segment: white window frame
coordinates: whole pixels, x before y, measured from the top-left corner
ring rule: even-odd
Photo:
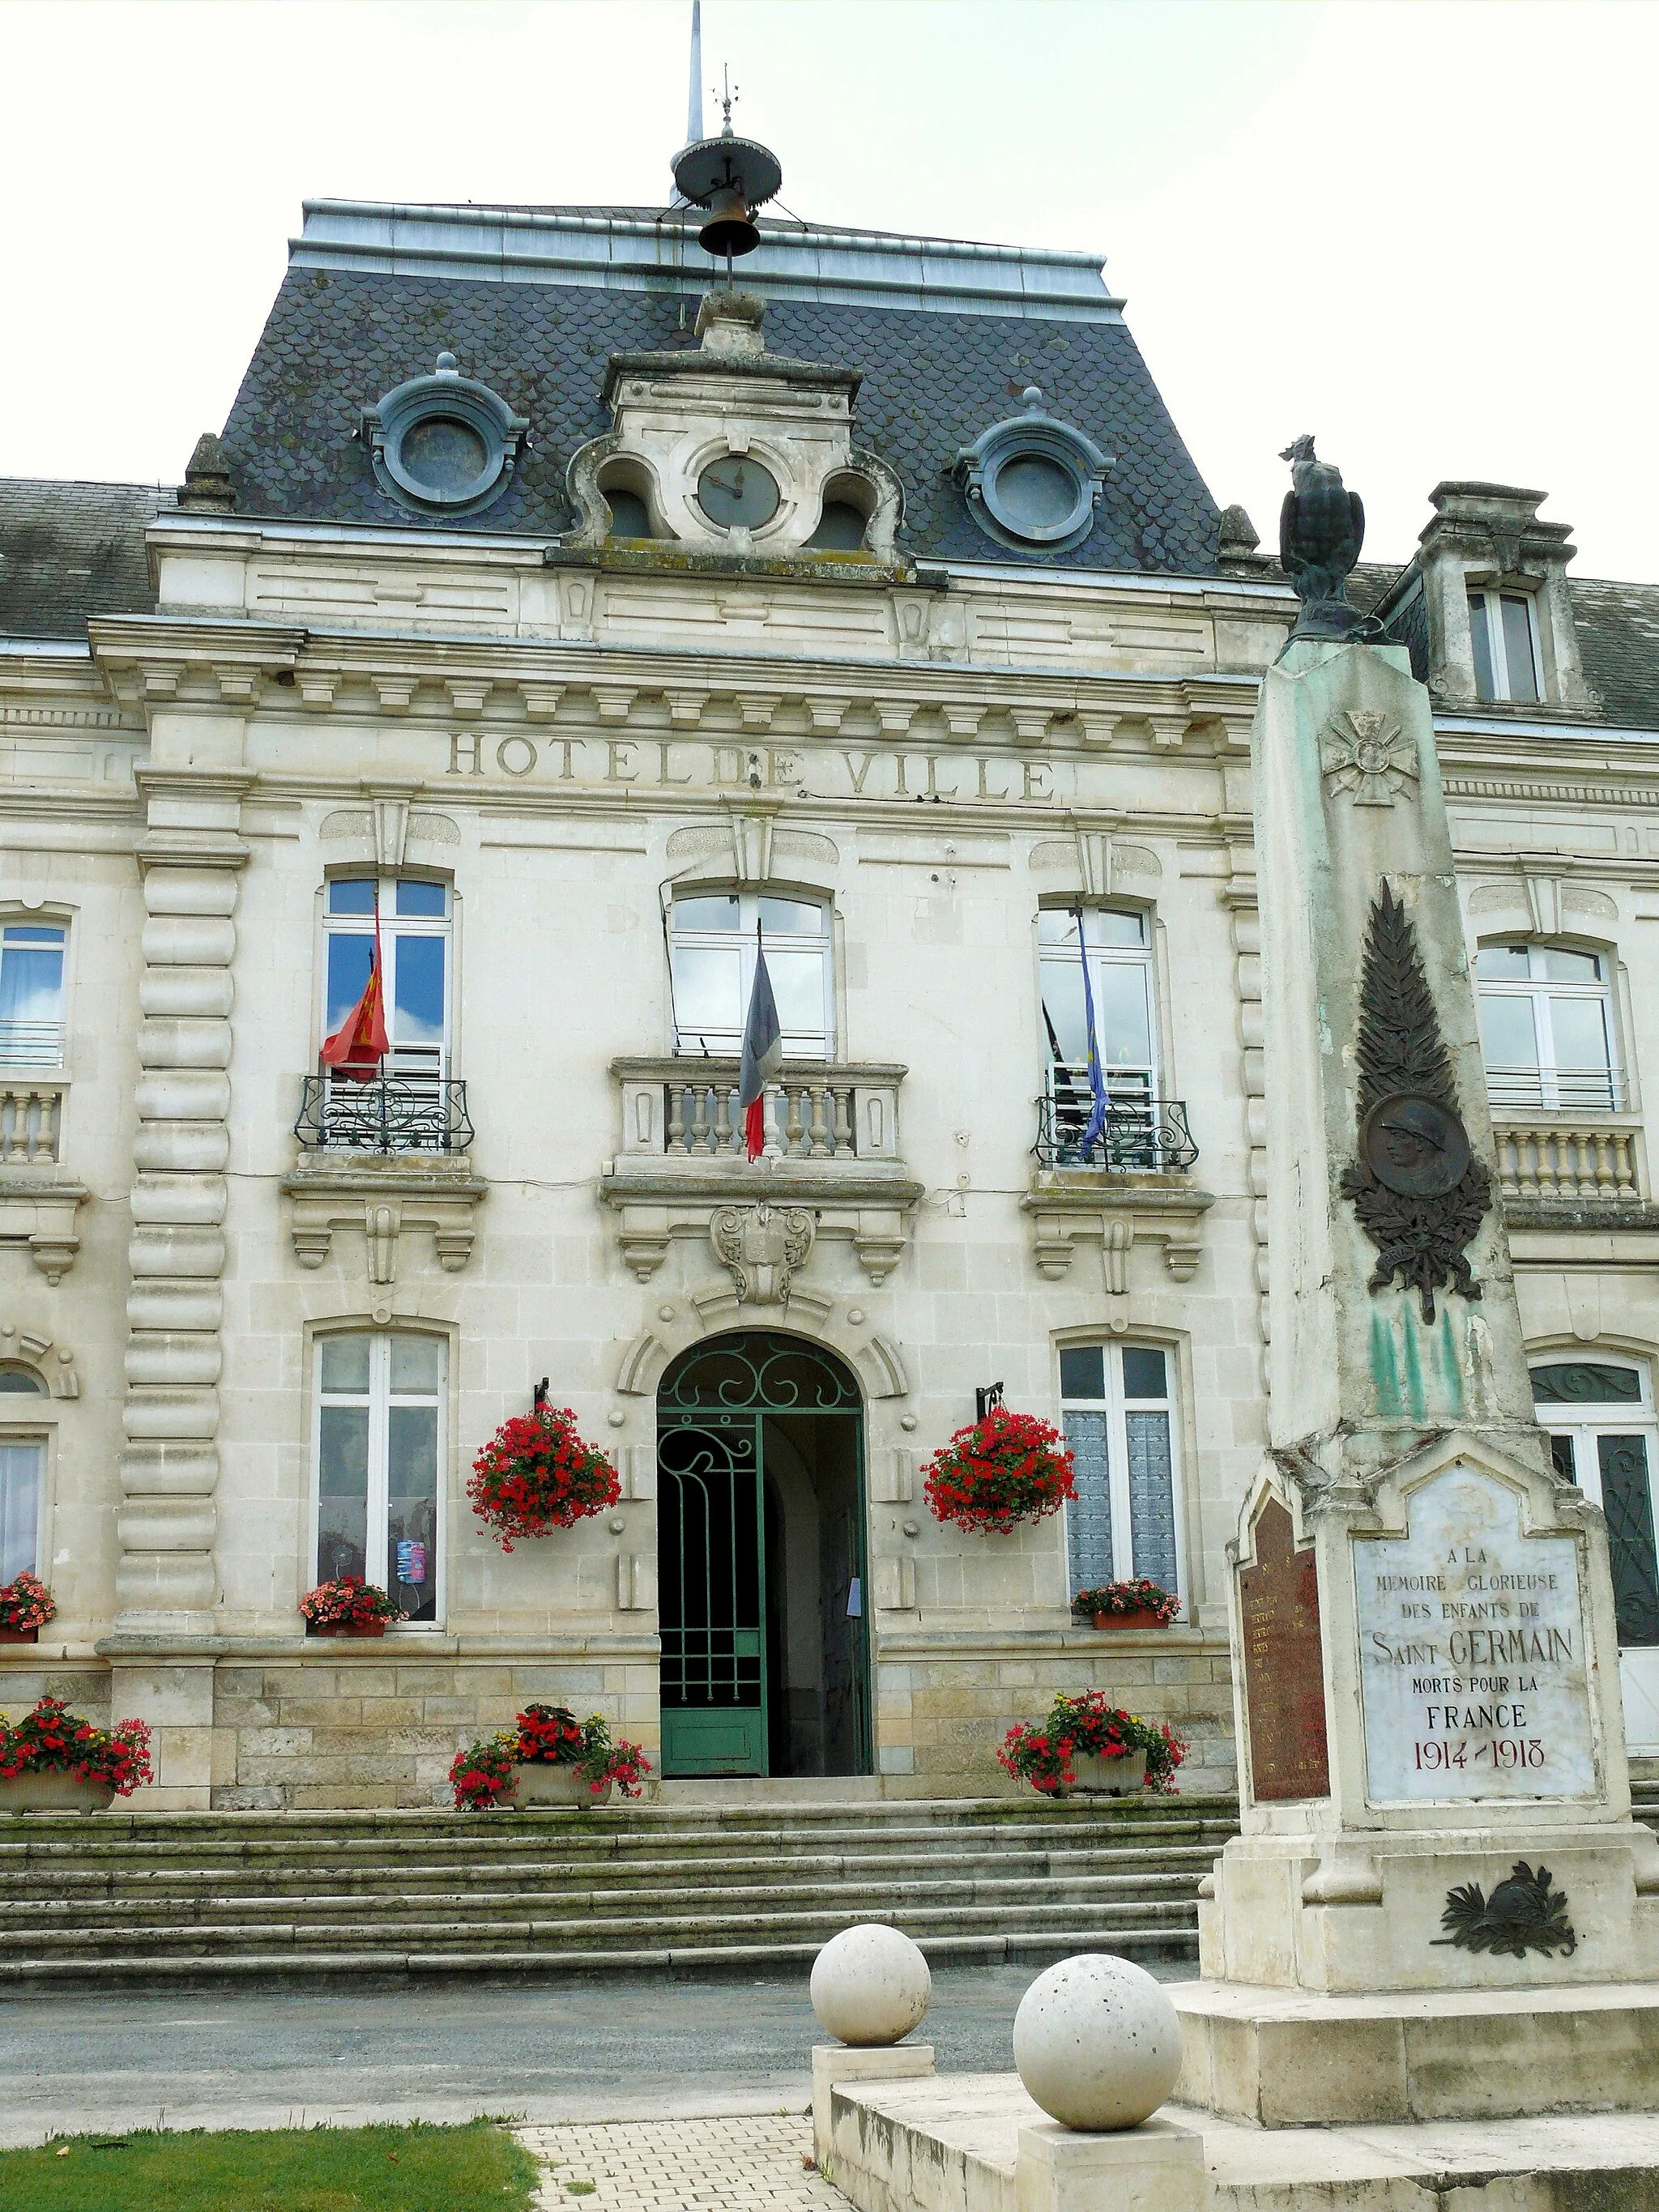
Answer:
[[[1486,1068],[1491,1104],[1504,1110],[1602,1112],[1624,1110],[1627,1093],[1620,1060],[1611,955],[1603,948],[1494,937],[1477,948],[1475,984],[1479,999],[1508,997],[1529,999],[1538,1058],[1535,1085],[1530,1082],[1531,1068]],[[1590,999],[1601,1004],[1607,1053],[1604,1096],[1595,1096],[1604,1071],[1595,1067],[1564,1066],[1556,1057],[1551,998]],[[1597,960],[1601,973],[1595,982],[1575,982],[1548,978],[1539,972],[1534,956],[1557,950]],[[1479,955],[1487,951],[1527,951],[1529,972],[1526,979],[1489,976],[1480,973]]]
[[[1546,697],[1537,593],[1529,590],[1497,584],[1467,587],[1478,696],[1495,702],[1528,704],[1542,703]],[[1516,693],[1502,615],[1502,603],[1505,599],[1525,603],[1531,661],[1529,672],[1533,687],[1530,693]],[[1477,618],[1483,625],[1493,688],[1490,693],[1480,692],[1480,657],[1475,649],[1473,633]]]
[[[0,911],[0,969],[3,964],[12,931],[56,932],[61,939],[58,1012],[55,1021],[36,1024],[0,1023],[0,1066],[61,1072],[64,1066],[71,937],[70,921],[59,914]],[[13,1037],[12,1030],[21,1028],[40,1032],[31,1036]],[[17,951],[40,950],[19,943]]]
[[[1559,1351],[1529,1354],[1528,1373],[1550,1366],[1582,1364],[1608,1367],[1636,1375],[1640,1395],[1637,1401],[1589,1400],[1573,1402],[1534,1402],[1534,1413],[1540,1426],[1553,1437],[1569,1437],[1573,1462],[1573,1479],[1583,1495],[1599,1508],[1602,1505],[1601,1472],[1596,1443],[1604,1435],[1641,1434],[1646,1441],[1650,1500],[1659,1516],[1659,1413],[1656,1411],[1651,1372],[1646,1362],[1625,1353],[1603,1352],[1591,1346],[1575,1354]],[[1644,1653],[1659,1651],[1659,1646],[1639,1644],[1622,1648]]]
[[[368,1407],[367,1510],[364,1581],[389,1590],[389,1416],[393,1406],[436,1407],[434,1529],[437,1572],[432,1577],[435,1615],[431,1622],[389,1624],[388,1633],[441,1633],[446,1616],[448,1555],[448,1409],[452,1349],[449,1337],[438,1331],[372,1328],[336,1328],[318,1334],[313,1340],[311,1498],[307,1589],[322,1580],[318,1556],[320,1529],[322,1415],[325,1403]],[[417,1335],[444,1348],[444,1372],[435,1392],[392,1392],[390,1386],[391,1348],[394,1338],[399,1335]],[[367,1393],[323,1389],[323,1345],[355,1335],[369,1339],[369,1382]]]
[[[32,1446],[39,1454],[32,1565],[27,1569],[46,1582],[52,1580],[47,1564],[47,1534],[55,1425],[49,1409],[52,1404],[48,1381],[29,1360],[11,1356],[0,1363],[0,1368],[27,1376],[33,1387],[27,1390],[0,1392],[0,1446]]]
[[[783,1048],[787,1060],[833,1062],[836,1048],[833,910],[831,900],[823,893],[772,885],[760,890],[740,890],[729,884],[684,884],[676,886],[669,916],[669,959],[676,990],[672,1021],[672,1051],[677,1057],[738,1057],[757,962],[757,929],[763,899],[774,899],[816,909],[822,917],[822,933],[813,937],[801,932],[761,930],[758,944],[769,955],[817,949],[822,962],[823,1022],[822,1033],[783,1030]],[[735,1030],[683,1030],[678,1024],[677,956],[681,950],[738,951],[740,957],[739,1003]],[[674,917],[682,901],[703,898],[737,898],[739,919],[736,929],[682,927]]]
[[[1182,1597],[1182,1611],[1191,1617],[1194,1604],[1188,1591],[1178,1376],[1175,1346],[1147,1339],[1121,1339],[1095,1338],[1061,1346],[1060,1351],[1102,1350],[1105,1393],[1103,1400],[1060,1395],[1061,1426],[1068,1412],[1105,1413],[1107,1422],[1108,1476],[1114,1564],[1112,1580],[1127,1580],[1135,1577],[1127,1429],[1129,1413],[1162,1413],[1168,1425],[1176,1589]],[[1165,1393],[1161,1398],[1130,1396],[1124,1387],[1122,1358],[1124,1350],[1158,1352],[1164,1360]],[[1072,1575],[1069,1510],[1066,1534],[1066,1570],[1069,1582]]]
[[[344,868],[325,880],[323,903],[324,949],[316,1017],[317,1049],[329,1035],[328,981],[331,940],[337,935],[374,938],[374,914],[336,915],[329,910],[332,888],[337,883],[373,881],[377,887],[384,967],[383,992],[388,1036],[393,1035],[396,1004],[397,939],[404,936],[438,937],[446,941],[441,1037],[438,1047],[392,1045],[381,1066],[385,1076],[422,1083],[442,1083],[453,1073],[455,990],[454,895],[453,886],[439,878],[418,876],[407,870],[386,875]],[[441,916],[399,916],[395,910],[398,881],[428,883],[445,892],[445,913]]]

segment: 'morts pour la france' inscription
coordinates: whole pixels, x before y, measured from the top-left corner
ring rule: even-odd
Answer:
[[[1368,1795],[1370,1802],[1588,1796],[1599,1789],[1589,1696],[1577,1547],[1570,1535],[1522,1536],[1517,1496],[1483,1470],[1460,1462],[1413,1494],[1407,1537],[1353,1539]]]

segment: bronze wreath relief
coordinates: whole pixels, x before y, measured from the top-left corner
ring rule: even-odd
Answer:
[[[1419,1291],[1425,1322],[1435,1321],[1435,1292],[1443,1285],[1474,1300],[1482,1296],[1464,1253],[1492,1203],[1491,1176],[1473,1155],[1457,1108],[1452,1071],[1411,921],[1385,878],[1370,915],[1362,969],[1358,1041],[1358,1162],[1344,1170],[1340,1187],[1380,1255],[1369,1285],[1374,1291],[1388,1288],[1397,1276]]]

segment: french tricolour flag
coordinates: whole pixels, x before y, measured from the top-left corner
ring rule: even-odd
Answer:
[[[783,1058],[781,1031],[763,951],[757,946],[755,975],[742,1042],[738,1102],[743,1113],[747,1158],[751,1163],[761,1157],[764,1145],[764,1092],[766,1085],[780,1078]]]

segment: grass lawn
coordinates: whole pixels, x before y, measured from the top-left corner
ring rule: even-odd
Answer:
[[[502,2127],[485,2121],[448,2127],[423,2124],[216,2133],[147,2131],[58,2139],[39,2148],[0,2152],[0,2212],[529,2212],[535,2201],[537,2164]]]

